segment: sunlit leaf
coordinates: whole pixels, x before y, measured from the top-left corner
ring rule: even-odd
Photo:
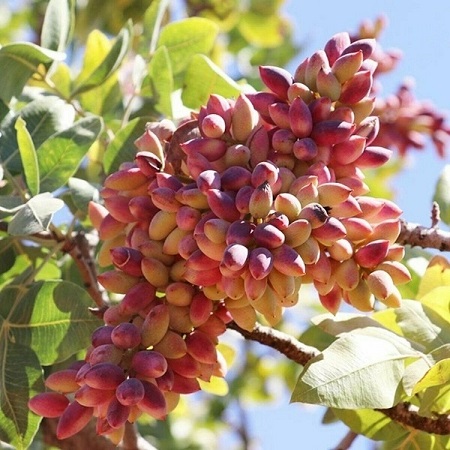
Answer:
[[[444,286],[450,286],[450,262],[444,257],[440,255],[435,255],[429,262],[428,266],[420,282],[419,289],[417,296],[419,300],[425,295],[437,287]]]
[[[358,434],[361,434],[375,441],[383,440],[390,440],[402,437],[409,433],[408,430],[382,413],[371,409],[352,410],[338,409],[333,408],[333,411],[336,417],[349,427],[353,431]]]
[[[37,151],[37,155],[39,164],[41,191],[52,191],[64,185],[68,180],[75,173],[87,152],[92,144],[97,138],[101,131],[103,126],[102,121],[99,117],[94,116],[81,119],[69,128],[53,135],[42,144]]]
[[[0,66],[2,69],[0,72],[0,99],[7,103],[11,100],[12,97],[17,96],[21,93],[24,86],[33,73],[37,72],[40,64],[46,64],[55,61],[60,61],[65,58],[65,54],[40,47],[38,45],[28,42],[18,42],[5,45],[0,48]]]
[[[237,97],[242,91],[241,87],[207,57],[203,55],[194,55],[191,59],[185,75],[182,96],[183,104],[190,108],[196,109],[205,104],[211,94],[218,94],[228,98]]]
[[[35,148],[37,148],[47,139],[52,135],[69,127],[73,124],[75,113],[73,107],[60,98],[53,96],[41,96],[27,104],[20,112],[13,116],[9,116],[2,122],[0,130],[1,134],[0,157],[2,161],[7,161],[6,166],[10,171],[19,172],[23,170],[18,148],[17,135],[15,128],[15,124],[19,116],[26,122],[28,131],[33,141]]]
[[[47,6],[42,27],[41,38],[41,45],[46,48],[57,51],[64,51],[70,39],[73,29],[75,3],[74,0],[50,0]]]
[[[277,14],[265,15],[267,14],[260,14],[250,11],[248,11],[241,14],[238,26],[240,32],[248,42],[257,47],[268,47],[273,48],[282,45],[284,37],[284,28],[288,26],[284,19]]]
[[[198,17],[192,17],[178,21],[170,23],[164,27],[161,31],[158,42],[158,47],[165,46],[168,51],[171,63],[173,73],[176,75],[185,70],[194,55],[201,54],[207,54],[211,51],[219,30],[217,25],[213,21]]]
[[[214,395],[223,396],[227,395],[229,391],[228,384],[225,379],[220,377],[212,376],[210,381],[208,382],[199,379],[199,381],[202,391],[204,391]]]
[[[29,133],[26,127],[26,123],[20,116],[16,122],[15,126],[17,133],[17,140],[26,182],[30,192],[33,196],[38,194],[40,189],[39,170],[35,146]]]
[[[375,408],[387,408],[393,406],[398,400],[399,386],[404,370],[404,359],[417,357],[418,353],[401,341],[397,341],[394,334],[388,338],[383,329],[374,329],[371,334],[366,335],[361,332],[346,334],[334,342],[318,356],[309,361],[300,375],[292,396],[291,401],[317,404],[346,409]]]
[[[371,318],[362,314],[348,313],[339,313],[335,315],[327,313],[312,318],[311,322],[315,325],[321,328],[325,332],[334,336],[337,336],[343,333],[349,332],[359,328],[374,327],[382,327],[382,325]]]
[[[0,316],[3,320],[1,329],[2,335],[19,344],[28,345],[37,355],[42,365],[50,365],[64,360],[75,353],[87,347],[90,341],[90,334],[101,322],[87,309],[92,305],[92,301],[86,291],[71,283],[63,281],[39,281],[31,285],[28,289],[23,286],[10,285],[0,293]]]
[[[172,112],[171,95],[174,89],[173,77],[171,64],[168,52],[166,46],[161,46],[154,53],[148,65],[148,82],[152,89],[153,94],[152,98],[156,103],[156,109],[161,113],[169,117],[172,117]]]
[[[419,410],[419,414],[427,416],[432,416],[436,414],[447,414],[450,409],[450,384],[444,384],[446,385],[433,386],[426,389],[421,393],[421,400]]]
[[[150,43],[150,53],[153,54],[156,48],[161,28],[162,23],[167,10],[170,4],[170,0],[153,0],[148,8],[146,9],[143,20],[144,27],[143,32],[144,35]]]
[[[47,230],[53,218],[53,214],[64,206],[64,201],[53,197],[49,192],[43,193],[31,198],[15,215],[8,224],[8,232],[12,235],[30,235]]]
[[[447,358],[436,363],[414,387],[413,394],[415,394],[421,391],[426,388],[434,386],[438,386],[446,383],[450,383],[450,358]]]
[[[111,173],[119,169],[120,163],[134,160],[137,150],[133,142],[145,132],[145,124],[150,120],[145,117],[140,117],[130,121],[125,127],[118,131],[106,151],[104,157],[104,169],[107,174]]]
[[[5,323],[0,316],[0,381],[1,385],[0,394],[0,440],[10,443],[16,450],[27,450],[33,438],[38,429],[41,418],[30,411],[27,405],[28,399],[32,396],[43,391],[42,370],[37,356],[29,346],[14,342],[13,338],[8,335]]]
[[[450,224],[450,164],[444,165],[444,167],[437,182],[434,195],[433,200],[437,202],[439,206],[440,216],[441,220],[448,225]]]
[[[388,328],[398,333],[414,342],[423,346],[423,350],[429,352],[442,345],[450,341],[450,331],[448,323],[445,319],[434,311],[429,306],[414,300],[403,300],[400,308],[391,309],[375,313],[372,317],[379,322]],[[441,299],[448,304],[449,299],[445,297]]]
[[[382,450],[433,450],[446,450],[450,449],[450,441],[447,436],[440,436],[423,432],[417,430],[411,429],[406,436],[403,436],[394,440],[388,441],[384,443]]]
[[[72,93],[72,96],[85,92],[104,83],[119,67],[123,61],[129,49],[131,36],[130,25],[130,24],[123,28],[116,38],[114,43],[104,58],[97,61],[97,65],[91,73],[77,85]]]

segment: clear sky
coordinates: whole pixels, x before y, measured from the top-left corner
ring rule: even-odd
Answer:
[[[297,41],[303,44],[304,50],[297,63],[316,50],[321,48],[332,35],[341,31],[355,32],[361,20],[374,18],[383,13],[388,19],[388,27],[379,40],[384,48],[400,48],[404,54],[397,70],[382,79],[385,93],[393,93],[405,77],[412,76],[416,81],[415,97],[432,101],[439,109],[447,111],[450,118],[450,10],[444,1],[435,2],[414,0],[407,1],[379,0],[375,1],[347,0],[334,1],[326,0],[289,0],[285,9],[295,23]],[[320,424],[323,413],[323,408],[306,407],[298,404],[289,405],[289,398],[280,398],[277,405],[269,407],[259,406],[251,410],[249,421],[251,433],[259,438],[261,450],[333,450],[348,430],[342,425],[324,426]],[[447,157],[443,160],[438,158],[431,145],[421,152],[413,151],[408,160],[408,169],[394,179],[394,187],[397,194],[396,201],[404,211],[404,218],[409,221],[429,225],[430,210],[435,183],[443,166],[450,163],[450,147]],[[365,450],[374,449],[374,443],[360,437],[352,445],[351,450]],[[293,63],[288,69],[294,70],[297,64]]]

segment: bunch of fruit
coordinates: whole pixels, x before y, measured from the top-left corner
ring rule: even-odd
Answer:
[[[218,338],[232,319],[243,328],[252,331],[259,314],[271,325],[279,323],[284,308],[297,304],[302,283],[313,283],[324,306],[335,314],[342,300],[365,312],[373,309],[375,298],[388,306],[399,306],[401,298],[396,285],[410,280],[408,271],[401,263],[405,249],[395,243],[400,231],[400,209],[391,201],[369,197],[362,169],[379,167],[389,159],[391,151],[372,144],[379,130],[379,117],[371,115],[374,103],[371,92],[376,62],[370,58],[375,48],[375,39],[361,39],[353,43],[346,32],[332,37],[323,48],[301,63],[293,76],[281,67],[260,67],[261,78],[268,90],[241,95],[233,101],[214,94],[193,118],[176,128],[169,120],[151,124],[136,142],[138,150],[134,161],[123,164],[120,169],[106,178],[102,194],[104,206],[92,202],[89,215],[103,242],[97,258],[102,267],[115,266],[99,275],[99,282],[108,290],[122,297],[104,311],[105,325],[95,332],[85,360],[46,379],[50,391],[32,398],[29,407],[40,415],[61,416],[57,433],[60,439],[77,433],[94,415],[97,419],[97,432],[120,442],[126,421],[133,422],[143,412],[162,419],[176,404],[179,395],[200,389],[199,381],[224,376],[226,369],[222,355],[217,350]]]

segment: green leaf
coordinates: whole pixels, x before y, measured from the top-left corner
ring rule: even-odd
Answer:
[[[117,132],[114,138],[106,150],[104,157],[104,168],[106,175],[118,170],[121,163],[134,160],[137,150],[133,142],[145,132],[145,124],[151,119],[144,117],[140,117],[132,120],[123,128]]]
[[[145,41],[150,41],[150,49],[149,53],[153,54],[156,49],[157,43],[159,36],[162,23],[167,10],[170,4],[170,0],[153,0],[150,5],[145,12],[143,20],[143,34],[147,40]]]
[[[41,418],[30,411],[27,405],[28,399],[38,393],[43,391],[44,387],[42,376],[42,370],[37,356],[29,346],[20,344],[14,341],[13,337],[7,334],[7,329],[2,318],[0,316],[0,328],[1,332],[0,345],[0,381],[1,385],[0,394],[0,440],[8,443],[18,450],[28,449],[31,442],[38,429]]]
[[[99,320],[91,314],[88,308],[92,305],[92,301],[86,291],[76,285],[69,282],[56,280],[58,281],[43,281],[35,282],[27,288],[19,285],[8,285],[0,294],[0,316],[3,321],[0,331],[3,336],[19,344],[28,346],[37,354],[41,365],[49,365],[63,361],[89,345],[91,332],[101,324]]]
[[[99,202],[100,198],[98,189],[87,181],[79,178],[73,177],[69,179],[68,184],[73,203],[80,211],[87,212],[89,202],[92,201]]]
[[[442,385],[448,383],[450,384],[450,358],[446,358],[438,362],[432,367],[428,371],[425,375],[415,386],[413,390],[413,395],[429,387]]]
[[[336,339],[329,334],[325,332],[318,326],[312,325],[304,331],[301,335],[299,339],[304,344],[313,346],[319,350],[323,350],[331,345]]]
[[[0,268],[0,274],[7,272],[13,267],[16,259],[16,253],[14,250],[14,239],[8,237],[0,239],[0,259],[1,263]]]
[[[339,313],[335,315],[328,313],[311,318],[311,322],[315,325],[321,328],[325,332],[334,336],[339,336],[340,334],[352,331],[356,329],[370,327],[378,327],[382,328],[382,325],[370,317],[361,314],[349,313]]]
[[[413,357],[418,357],[418,353],[392,333],[386,330],[374,328],[370,332],[362,330],[355,332],[347,333],[333,343],[318,356],[309,361],[300,375],[290,401],[317,404],[344,409],[379,408],[389,408],[398,402],[400,383],[404,370],[404,360]]]
[[[115,73],[123,61],[129,49],[131,42],[131,25],[129,22],[119,33],[112,47],[103,59],[99,61],[97,65],[87,78],[80,82],[75,88],[71,95],[74,96],[99,86],[107,80],[111,75]]]
[[[30,192],[34,196],[38,194],[40,189],[38,164],[36,152],[32,139],[26,127],[26,123],[20,116],[16,122],[15,127],[17,131],[17,140],[26,182]]]
[[[53,214],[64,206],[64,202],[59,199],[53,198],[50,193],[42,193],[32,198],[17,212],[8,225],[8,233],[12,235],[30,235],[47,230],[53,217]]]
[[[81,119],[69,128],[53,135],[40,146],[37,151],[37,156],[39,165],[41,189],[43,191],[53,191],[64,185],[76,171],[90,147],[97,138],[102,130],[102,120],[98,117],[93,116]]]
[[[171,64],[168,51],[165,46],[161,46],[154,53],[148,65],[148,80],[152,88],[152,98],[156,103],[155,108],[161,113],[168,117],[172,117],[172,107],[171,96],[174,89],[173,77]]]
[[[283,18],[279,14],[275,13],[270,15],[264,14],[259,14],[251,11],[247,11],[240,15],[240,20],[238,24],[238,28],[240,32],[249,43],[256,47],[270,48],[281,47],[285,38],[285,34],[284,29],[286,25]]]
[[[43,23],[41,35],[41,45],[46,48],[57,51],[64,51],[69,41],[73,31],[74,21],[74,13],[75,5],[74,0],[50,0],[47,6]]]
[[[434,195],[433,200],[437,202],[439,206],[440,214],[440,218],[445,224],[450,225],[450,164],[444,165],[444,167],[437,182]]]
[[[47,64],[53,61],[60,61],[65,58],[65,54],[46,49],[29,42],[19,42],[6,45],[0,48],[0,66],[2,69],[0,72],[0,99],[7,103],[15,96],[17,97],[22,91],[29,78],[37,71],[40,64]]]
[[[424,347],[424,351],[430,351],[444,344],[450,342],[450,330],[448,321],[445,320],[437,313],[427,305],[417,301],[403,299],[401,307],[391,310],[390,315],[395,316],[395,321],[401,330],[403,336],[410,340],[420,344]],[[441,299],[447,304],[447,309],[450,300],[448,296]],[[436,299],[437,303],[441,297],[437,295]],[[373,317],[377,319],[377,312]]]
[[[185,70],[194,55],[201,54],[208,54],[212,49],[219,30],[218,26],[210,20],[198,17],[192,17],[185,19],[170,23],[164,27],[161,31],[158,42],[158,47],[165,46],[168,51],[174,76]]]
[[[417,430],[411,429],[407,435],[394,440],[385,442],[381,450],[446,450],[450,449],[450,441],[447,436],[440,436],[423,432]]]
[[[53,134],[69,127],[73,124],[75,113],[73,107],[60,98],[53,96],[42,96],[28,103],[18,114],[12,116],[8,116],[1,125],[0,131],[2,135],[2,144],[0,147],[0,159],[6,163],[6,167],[11,171],[15,173],[19,173],[23,170],[18,149],[17,134],[15,128],[16,122],[19,116],[26,122],[28,131],[33,141],[35,148],[37,148],[47,139]]]
[[[421,401],[418,414],[431,417],[436,414],[447,414],[450,409],[450,384],[444,384],[446,385],[433,386],[426,389],[421,395]]]
[[[450,263],[446,258],[440,255],[435,255],[429,262],[424,274],[421,279],[417,296],[417,299],[420,300],[427,294],[436,288],[444,286],[450,286]]]
[[[188,108],[196,109],[205,104],[212,93],[221,95],[227,98],[237,97],[242,91],[241,87],[207,57],[203,55],[196,55],[191,58],[190,63],[186,71],[182,94],[182,101]]]
[[[335,416],[356,433],[361,434],[372,440],[379,441],[384,441],[396,439],[409,434],[408,430],[382,413],[371,409],[352,410],[338,409],[333,408],[333,412]]]

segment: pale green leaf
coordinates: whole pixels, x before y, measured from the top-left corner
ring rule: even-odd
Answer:
[[[143,34],[150,43],[150,49],[149,53],[153,54],[156,49],[157,44],[161,28],[162,23],[167,10],[170,4],[170,0],[153,0],[150,5],[145,12],[143,20]]]
[[[18,42],[5,45],[0,48],[0,66],[2,69],[0,72],[0,99],[7,103],[15,96],[17,97],[22,91],[29,78],[38,70],[39,65],[51,63],[53,61],[60,61],[65,58],[65,54],[46,49],[29,42]]]
[[[444,165],[444,167],[437,182],[434,195],[433,200],[437,202],[439,206],[440,214],[440,219],[449,226],[450,224],[450,164]]]
[[[402,437],[409,433],[408,430],[382,413],[371,409],[352,410],[338,409],[333,408],[333,412],[335,416],[356,433],[363,435],[370,439],[377,441],[381,441],[390,440]]]
[[[173,77],[171,63],[169,58],[169,54],[165,46],[161,46],[154,53],[148,65],[148,83],[150,84],[153,95],[152,96],[152,100],[156,102],[155,106],[158,111],[168,117],[172,117],[172,111],[171,96],[174,89]]]
[[[103,127],[102,120],[98,117],[93,116],[81,119],[69,128],[53,135],[40,146],[37,151],[39,166],[41,189],[43,191],[53,191],[64,185],[76,171],[90,147],[99,135]]]
[[[448,328],[450,328],[450,286],[439,286],[434,289],[430,292],[425,295],[420,299],[421,303],[422,303],[434,313],[433,318],[435,317],[443,327],[446,323]],[[448,336],[450,332],[446,334]],[[448,339],[447,342],[450,342]]]
[[[42,27],[41,38],[41,45],[46,48],[57,51],[64,51],[70,39],[73,29],[75,2],[74,0],[50,0],[47,6]]]
[[[450,450],[450,441],[447,436],[440,436],[419,431],[419,430],[410,429],[408,434],[405,435],[394,440],[385,442],[381,450]]]
[[[0,315],[3,319],[1,333],[3,337],[7,336],[16,343],[29,346],[37,354],[41,365],[49,365],[63,361],[89,345],[91,332],[102,323],[87,309],[94,304],[86,291],[74,284],[64,281],[40,281],[34,283],[27,288],[23,286],[9,285],[0,293]]]
[[[202,55],[196,55],[191,58],[185,75],[182,94],[182,101],[188,108],[196,109],[205,104],[211,94],[217,94],[229,98],[237,97],[242,91],[241,87],[206,56]]]
[[[145,117],[140,117],[132,120],[123,128],[117,132],[114,138],[108,147],[105,153],[103,163],[104,161],[104,171],[108,174],[118,170],[121,163],[134,160],[137,150],[133,142],[145,132],[145,126],[149,119]]]
[[[221,396],[225,396],[228,394],[229,390],[228,384],[225,379],[220,377],[212,376],[209,382],[201,380],[199,381],[202,391],[207,392],[214,395]]]
[[[189,64],[193,56],[199,54],[208,54],[212,49],[219,30],[217,25],[210,20],[198,17],[192,17],[167,24],[161,31],[158,42],[158,47],[165,46],[168,51],[171,63],[173,73],[176,75],[184,71]]]
[[[252,11],[246,11],[240,15],[240,19],[238,25],[238,29],[245,39],[251,44],[256,47],[273,48],[282,46],[285,38],[285,33],[284,28],[288,25],[282,21],[285,20],[277,13],[268,15],[266,14],[259,14]]]
[[[384,332],[380,336],[360,333],[346,333],[334,342],[318,356],[309,361],[300,375],[292,396],[291,401],[317,404],[344,409],[377,408],[389,408],[398,402],[400,383],[404,370],[404,359],[417,357],[419,353],[392,337],[387,339]],[[387,330],[375,329],[383,332]]]
[[[312,318],[311,322],[315,325],[321,328],[325,332],[334,336],[338,336],[343,333],[349,332],[359,328],[374,327],[378,327],[382,328],[382,325],[370,317],[361,314],[349,313],[338,313],[334,315],[327,313]]]
[[[35,148],[37,148],[47,139],[55,133],[64,130],[72,125],[75,117],[75,113],[73,107],[60,98],[53,96],[41,96],[29,103],[14,116],[8,116],[1,125],[0,131],[2,135],[2,145],[0,145],[0,159],[5,162],[5,166],[11,171],[15,173],[20,173],[23,169],[18,149],[17,134],[15,128],[16,122],[19,116],[26,122],[28,131],[33,141]]]
[[[26,123],[20,116],[16,122],[15,126],[17,133],[17,140],[26,182],[30,192],[34,196],[38,194],[40,189],[39,171],[36,150],[32,139],[26,127]]]
[[[450,411],[450,384],[444,384],[446,385],[433,386],[426,389],[421,394],[421,400],[419,410],[419,415],[429,416],[433,416],[437,413],[438,414],[448,414],[448,411]]]
[[[49,192],[43,193],[31,198],[14,216],[8,224],[8,233],[12,235],[29,235],[47,230],[53,218],[53,214],[64,206],[64,201],[53,197]]]
[[[429,387],[442,385],[447,383],[450,384],[450,358],[447,358],[438,362],[428,370],[428,371],[424,376],[415,386],[413,390],[413,395]]]
[[[107,80],[111,75],[115,73],[123,61],[128,51],[131,44],[131,25],[127,24],[120,32],[117,36],[114,43],[104,58],[98,61],[98,63],[94,70],[82,81],[77,85],[72,93],[72,96],[82,93],[99,86]]]
[[[395,318],[396,323],[402,331],[402,335],[411,340],[424,346],[425,351],[430,351],[450,342],[450,329],[448,321],[444,320],[440,315],[425,303],[406,299],[402,301],[402,306],[392,310],[392,314]],[[438,304],[441,300],[448,306],[450,302],[450,297],[444,297],[436,296],[436,301]],[[375,313],[374,318],[378,317]]]
[[[71,177],[68,182],[68,185],[73,203],[80,211],[87,212],[89,202],[92,201],[98,202],[100,197],[98,189],[87,181],[79,178]]]
[[[450,286],[450,263],[446,258],[440,255],[435,255],[429,262],[424,274],[421,278],[416,299],[420,300],[427,294],[437,287]]]
[[[36,415],[29,410],[27,405],[28,399],[38,393],[43,391],[44,387],[42,376],[42,370],[37,356],[27,344],[23,345],[14,341],[13,337],[6,333],[3,319],[0,317],[0,362],[0,440],[8,443],[18,450],[28,449],[31,442],[37,431],[42,418]]]
[[[419,381],[423,377],[433,364],[433,358],[427,355],[426,356],[413,362],[406,367],[402,382],[406,395],[412,396],[414,388]]]

